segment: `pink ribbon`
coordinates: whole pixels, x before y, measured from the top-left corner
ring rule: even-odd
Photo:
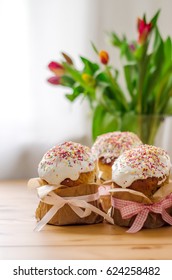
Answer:
[[[106,195],[110,195],[109,189],[110,191],[111,187],[112,186],[106,185],[102,185],[101,186],[100,185],[98,189],[99,193],[100,196]]]
[[[38,195],[42,202],[52,205],[51,209],[46,213],[44,217],[40,220],[34,230],[36,231],[40,231],[51,219],[58,211],[60,209],[65,205],[69,205],[72,210],[81,218],[87,217],[88,216],[93,212],[103,217],[110,223],[113,224],[113,220],[111,217],[95,206],[89,203],[89,202],[98,200],[99,198],[99,193],[96,193],[88,195],[73,197],[61,197],[56,194],[52,191],[48,193],[45,195],[45,186],[38,188]],[[44,193],[45,196],[43,196]]]
[[[146,204],[135,202],[123,200],[112,197],[112,206],[117,209],[120,210],[121,215],[123,219],[127,219],[137,215],[132,225],[128,231],[126,232],[130,233],[134,233],[137,232],[143,227],[144,223],[146,220],[149,213],[150,212],[158,213],[161,214],[163,220],[169,224],[172,225],[172,216],[171,216],[167,213],[166,209],[172,206],[172,193],[164,199],[157,203],[150,204]]]

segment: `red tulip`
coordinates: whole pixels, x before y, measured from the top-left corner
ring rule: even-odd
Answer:
[[[50,77],[47,81],[52,84],[55,85],[59,85],[60,83],[60,77],[54,76],[52,77]]]
[[[62,76],[64,74],[65,70],[63,66],[63,65],[60,64],[60,63],[52,61],[52,62],[49,63],[48,68],[58,76]]]
[[[109,57],[109,56],[107,52],[103,50],[102,49],[99,53],[99,56],[101,63],[106,65],[107,63],[108,65]]]
[[[138,19],[138,23],[137,25],[139,36],[138,40],[139,44],[144,44],[142,43],[146,42],[146,40],[148,36],[151,31],[152,27],[152,24],[151,23],[147,23],[143,20],[139,18]]]

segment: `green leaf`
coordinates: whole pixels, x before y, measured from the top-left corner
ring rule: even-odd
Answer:
[[[72,94],[67,94],[65,95],[67,99],[71,101],[72,103],[80,94],[81,96],[84,92],[84,89],[80,86],[76,86],[73,90]]]
[[[169,38],[168,36],[164,44],[164,50],[165,58],[168,60],[172,61],[172,44],[170,36]]]
[[[71,76],[74,80],[79,82],[81,83],[83,82],[82,78],[82,74],[76,69],[75,69],[73,65],[70,65],[66,63],[63,63],[64,66],[66,70]]]
[[[164,57],[163,70],[163,74],[168,71],[169,67],[171,67],[172,63],[172,44],[171,39],[169,36],[164,43]]]
[[[170,97],[167,104],[165,109],[164,112],[164,113],[168,115],[172,115],[172,97]]]
[[[148,21],[146,19],[146,14],[144,12],[143,17],[144,22]]]
[[[135,93],[137,78],[137,74],[138,72],[136,63],[132,64],[130,64],[124,65],[124,70],[125,78],[127,86],[127,88],[129,92],[131,97],[134,97]]]
[[[73,87],[73,86],[75,82],[70,76],[64,75],[61,77],[61,82],[63,86],[69,87]]]
[[[161,72],[163,67],[163,63],[162,62],[164,58],[164,52],[163,45],[162,40],[158,47],[156,52],[149,55],[148,58],[147,64],[145,68],[145,74],[143,86],[142,85],[143,91],[143,112],[141,113],[148,113],[146,112],[148,108],[147,104],[151,94],[152,95],[153,95],[157,86],[157,84],[160,85],[161,77]],[[154,108],[152,108],[152,113],[154,112]]]
[[[162,38],[159,31],[157,27],[155,29],[154,35],[155,33],[155,36],[153,46],[153,52],[156,53],[156,52],[159,47],[161,43],[162,45]]]
[[[153,26],[155,26],[157,22],[160,12],[160,10],[157,11],[157,12],[151,20],[150,22],[151,22]]]
[[[111,32],[110,34],[110,38],[111,44],[120,48],[122,43],[122,42],[119,38],[115,32]]]
[[[96,54],[100,54],[99,53],[94,43],[92,41],[91,43],[92,47]]]
[[[93,75],[99,68],[98,64],[92,62],[86,58],[85,58],[81,56],[80,58],[84,64],[84,68],[83,72],[88,74]]]
[[[160,86],[157,91],[157,93],[155,107],[156,112],[159,113],[163,114],[164,110],[168,107],[169,98],[170,99],[172,95],[172,69],[170,73],[169,71],[169,75],[165,76],[163,80],[161,81]]]
[[[120,87],[118,83],[114,77],[113,77],[111,72],[109,68],[110,67],[106,67],[106,71],[108,79],[109,89],[110,89],[112,94],[113,94],[113,98],[118,102],[118,104],[121,108],[121,110],[128,110],[128,104],[126,96],[122,89]]]
[[[119,121],[121,120],[118,114],[111,114],[105,110],[103,106],[99,105],[98,105],[95,110],[93,114],[92,127],[92,132],[93,140],[95,140],[97,136],[105,133],[115,131],[120,129],[121,122]]]
[[[93,75],[94,79],[98,82],[96,83],[104,82],[108,82],[108,80],[107,73],[106,73],[100,69],[99,70],[95,72],[94,77]]]
[[[112,114],[116,111],[121,110],[121,105],[120,107],[117,101],[118,100],[115,100],[110,88],[109,89],[109,85],[105,83],[103,84],[102,82],[96,89],[96,99],[97,103],[103,105],[107,112],[112,113]]]
[[[133,50],[130,49],[130,46],[126,40],[124,40],[123,43],[122,43],[120,48],[121,52],[121,56],[126,58],[127,62],[134,61],[135,61],[135,56]]]

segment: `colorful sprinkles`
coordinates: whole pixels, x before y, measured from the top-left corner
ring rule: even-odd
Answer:
[[[80,172],[88,172],[94,170],[95,166],[95,159],[91,152],[90,148],[81,144],[70,141],[69,142],[65,142],[50,149],[43,157],[38,167],[38,172],[40,177],[46,180],[51,183],[57,183],[58,180],[69,178],[78,178]]]
[[[169,176],[171,165],[170,158],[166,152],[161,148],[149,145],[141,145],[137,147],[124,152],[114,163],[112,167],[112,180],[121,186],[126,186],[130,185],[134,181],[140,179],[145,179],[149,177],[155,177],[162,178],[166,179],[166,176]]]
[[[99,136],[98,137],[92,147],[92,153],[95,154],[96,158],[100,158],[102,157],[106,158],[107,163],[115,158],[118,158],[120,154],[121,154],[125,151],[137,146],[143,144],[137,135],[131,132],[123,132],[118,131],[114,132],[110,132]]]

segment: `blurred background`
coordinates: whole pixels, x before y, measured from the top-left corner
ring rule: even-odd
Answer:
[[[0,0],[0,33],[1,39],[0,50],[0,66],[1,72],[0,93],[1,97],[0,108],[0,179],[9,179],[28,178],[37,176],[37,165],[46,151],[54,145],[66,140],[76,141],[91,146],[91,125],[88,105],[80,100],[70,103],[65,97],[66,90],[52,86],[45,81],[51,74],[47,67],[48,63],[53,60],[57,61],[61,59],[60,52],[64,51],[73,57],[76,64],[80,67],[79,54],[92,59],[97,59],[91,45],[92,40],[99,49],[108,50],[110,54],[111,64],[116,64],[120,69],[118,54],[108,42],[106,32],[113,30],[119,34],[126,34],[129,39],[137,36],[136,23],[138,17],[142,17],[145,12],[149,20],[159,8],[161,10],[158,25],[163,36],[172,35],[172,19],[171,15],[172,5],[171,0],[147,0],[143,1],[139,0],[27,0]],[[168,149],[170,144],[166,138],[165,141]]]

